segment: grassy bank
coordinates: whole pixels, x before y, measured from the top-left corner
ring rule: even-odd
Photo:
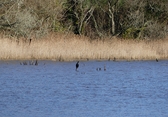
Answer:
[[[16,60],[29,59],[48,59],[64,61],[78,60],[97,59],[95,60],[104,59],[109,59],[113,60],[114,58],[119,59],[124,59],[129,60],[134,59],[139,60],[154,59],[158,58],[159,59],[167,59],[168,57],[168,39],[163,40],[151,41],[139,41],[127,40],[113,39],[95,40],[91,41],[87,38],[74,35],[66,35],[50,34],[50,35],[46,37],[43,39],[32,39],[31,43],[29,43],[28,39],[27,41],[23,39],[19,39],[19,41],[16,39],[11,39],[4,37],[1,36],[0,43],[0,59],[3,60],[12,59]]]

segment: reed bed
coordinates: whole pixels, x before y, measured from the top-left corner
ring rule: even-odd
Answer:
[[[133,60],[138,60],[161,59],[167,59],[168,57],[168,39],[151,41],[145,41],[125,40],[113,38],[111,39],[103,39],[91,40],[86,37],[82,36],[78,36],[71,34],[66,35],[58,34],[50,34],[50,35],[42,39],[32,39],[31,43],[30,44],[29,40],[21,39],[11,39],[4,37],[1,36],[0,41],[0,59],[2,60],[6,60],[10,59],[14,60],[35,59],[44,59],[42,60],[48,59],[60,61],[86,60],[113,60],[114,58],[118,59]]]

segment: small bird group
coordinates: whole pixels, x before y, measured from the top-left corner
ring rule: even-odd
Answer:
[[[36,65],[37,66],[38,65],[38,61],[36,59],[35,63],[32,59],[32,61],[29,61],[29,65]],[[28,64],[25,60],[24,62],[20,62],[20,65],[28,65]]]
[[[97,71],[101,71],[101,68],[96,68]],[[104,64],[104,71],[106,71],[106,66]]]

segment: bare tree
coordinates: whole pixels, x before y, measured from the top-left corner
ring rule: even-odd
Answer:
[[[61,25],[59,25],[59,22],[63,16],[62,17],[63,4],[65,0],[3,0],[0,6],[1,11],[2,11],[0,15],[0,28],[3,30],[8,30],[8,33],[6,34],[9,34],[13,36],[22,36],[26,38],[35,37],[39,37],[44,35],[48,33],[49,30],[55,30],[56,28],[61,30]]]

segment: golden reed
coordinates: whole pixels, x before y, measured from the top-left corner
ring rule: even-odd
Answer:
[[[14,60],[31,59],[48,59],[64,61],[81,60],[101,60],[99,59],[106,60],[104,59],[109,60],[109,59],[113,60],[114,58],[118,59],[133,60],[142,60],[157,59],[155,58],[162,59],[167,59],[168,57],[168,39],[161,40],[147,41],[124,40],[120,39],[113,38],[111,39],[92,40],[92,41],[86,37],[82,36],[78,36],[71,34],[66,35],[58,34],[51,34],[46,37],[42,39],[32,39],[30,44],[30,40],[20,39],[19,40],[15,39],[11,39],[1,36],[0,41],[0,59],[2,60],[6,60],[10,59]]]

